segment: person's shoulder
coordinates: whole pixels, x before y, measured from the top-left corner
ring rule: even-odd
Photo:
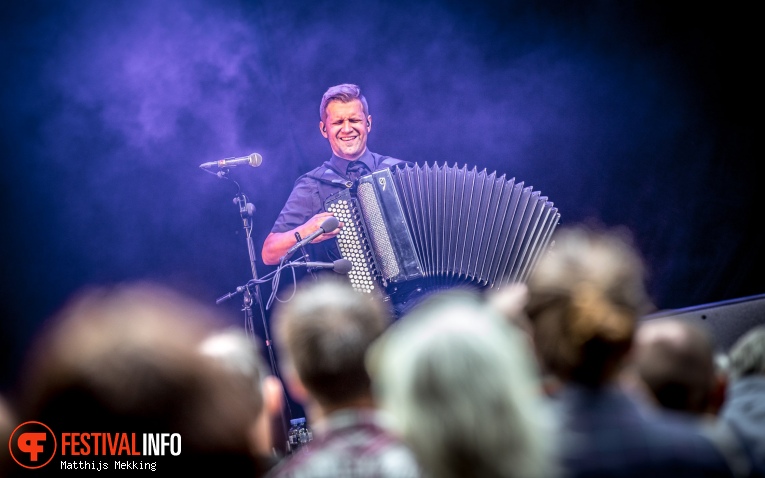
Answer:
[[[334,444],[319,447],[311,445],[307,448],[298,450],[295,454],[287,456],[267,473],[266,478],[327,478],[337,476],[351,476],[346,473],[347,467],[352,461],[349,451]]]
[[[409,478],[416,478],[422,475],[422,471],[412,450],[402,442],[398,441],[394,441],[381,449],[375,458],[378,463],[380,476],[386,477]]]
[[[372,152],[373,157],[375,158],[375,162],[379,167],[376,169],[381,169],[393,167],[403,167],[407,165],[411,166],[415,164],[410,161],[405,160],[391,156],[383,155],[376,153]]]
[[[312,478],[318,476],[311,472],[316,471],[312,465],[312,455],[304,449],[296,451],[294,454],[283,456],[265,475],[266,478]]]
[[[307,178],[316,178],[320,177],[330,169],[323,163],[322,164],[312,169],[301,175],[298,179],[309,177]]]
[[[331,181],[339,177],[336,172],[335,172],[324,163],[316,167],[298,177],[295,182],[295,185],[310,183],[314,184],[318,181]]]

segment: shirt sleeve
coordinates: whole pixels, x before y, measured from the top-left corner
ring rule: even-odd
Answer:
[[[316,181],[306,176],[302,176],[296,182],[290,195],[276,220],[270,232],[277,233],[286,232],[307,222],[311,217],[320,212],[322,207],[319,200],[319,193],[316,185]]]

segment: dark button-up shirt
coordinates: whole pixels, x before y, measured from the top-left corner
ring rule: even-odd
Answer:
[[[347,174],[347,168],[352,162],[341,158],[333,154],[331,158],[320,166],[298,178],[289,197],[270,232],[280,233],[288,231],[303,224],[316,214],[324,210],[324,201],[333,194],[350,187],[352,183]],[[370,171],[381,170],[403,161],[382,155],[366,150],[364,154],[356,160],[365,163]]]
[[[351,162],[334,155],[320,166],[299,177],[296,181],[291,193],[270,232],[281,233],[289,231],[305,223],[317,213],[324,211],[324,201],[329,197],[338,192],[351,187],[353,183],[347,175],[347,169]],[[335,238],[316,244],[309,244],[309,251],[312,260],[330,262],[341,257]],[[363,155],[355,161],[362,161],[372,172],[385,169],[405,162],[401,160],[372,152],[367,149]]]

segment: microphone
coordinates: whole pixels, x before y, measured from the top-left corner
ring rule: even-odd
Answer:
[[[261,165],[262,161],[262,156],[257,153],[253,153],[247,156],[235,158],[229,158],[211,162],[207,162],[200,165],[202,169],[220,168],[232,167],[242,165],[248,165],[252,167],[257,167]]]
[[[285,257],[290,255],[300,248],[304,246],[309,243],[321,234],[333,231],[339,226],[339,221],[335,216],[330,216],[323,222],[319,229],[309,235],[298,242],[289,249],[285,255]]]
[[[344,259],[338,259],[331,263],[323,262],[306,262],[304,263],[306,267],[314,269],[331,269],[335,272],[339,274],[347,274],[352,268],[352,264],[350,260]]]

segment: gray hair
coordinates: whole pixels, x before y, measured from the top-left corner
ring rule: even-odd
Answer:
[[[501,316],[467,292],[453,291],[434,296],[391,327],[369,351],[367,362],[376,396],[384,410],[391,415],[391,426],[410,446],[429,476],[452,478],[465,476],[526,477],[548,477],[552,475],[548,430],[550,425],[528,347],[521,334]]]
[[[252,383],[256,395],[259,399],[263,398],[262,380],[270,374],[263,359],[261,348],[257,342],[238,327],[228,327],[213,333],[202,342],[199,347],[201,354],[220,360],[221,364],[233,373],[238,375]]]
[[[331,101],[340,101],[344,103],[348,103],[356,99],[360,101],[362,105],[365,117],[369,115],[368,103],[366,99],[362,94],[359,86],[352,84],[340,84],[329,88],[323,95],[320,106],[320,117],[323,122],[327,117],[326,108]]]
[[[752,375],[765,374],[765,325],[760,325],[751,329],[746,333],[733,345],[729,354],[729,369],[731,376],[735,379]]]

